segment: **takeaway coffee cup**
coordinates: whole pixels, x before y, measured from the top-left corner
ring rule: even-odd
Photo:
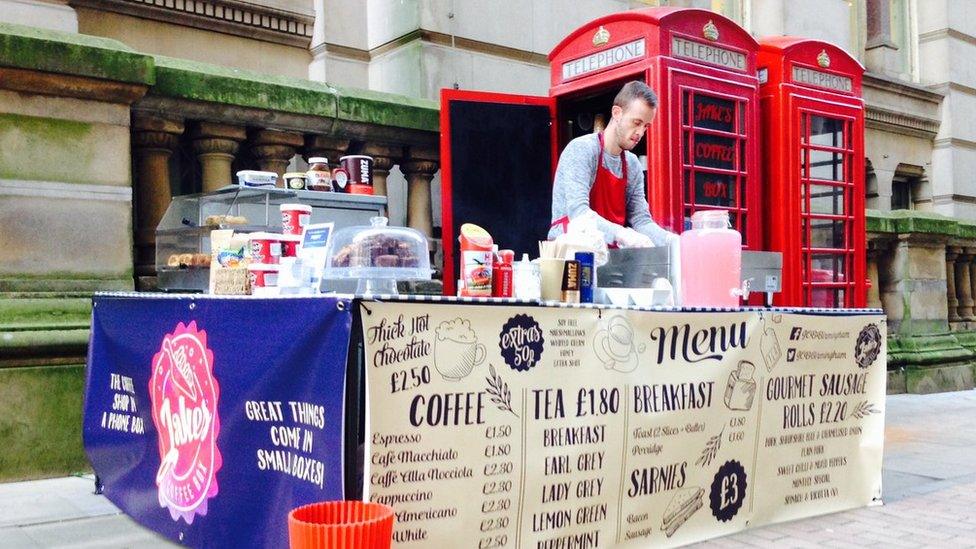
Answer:
[[[255,263],[268,264],[277,264],[282,254],[281,235],[265,232],[249,233],[250,253],[251,260]]]
[[[348,182],[343,186],[337,176],[336,180],[337,186],[341,187],[341,192],[346,192],[352,194],[373,194],[373,157],[362,155],[349,155],[340,158],[340,166],[345,173],[340,173],[340,175],[348,175]]]
[[[474,367],[484,361],[486,353],[485,347],[477,341],[477,336],[466,319],[457,318],[453,320],[442,322],[436,330],[436,337],[434,347],[434,366],[446,381],[456,381],[469,375]]]
[[[289,204],[281,204],[279,208],[282,216],[282,232],[286,235],[302,235],[304,227],[309,224],[312,212],[312,207],[306,204],[294,203]]]
[[[543,258],[539,260],[541,279],[541,297],[543,301],[560,301],[562,296],[562,286],[563,274],[566,261],[560,258]]]

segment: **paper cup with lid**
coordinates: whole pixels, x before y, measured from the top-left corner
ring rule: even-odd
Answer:
[[[309,224],[312,212],[312,207],[306,204],[294,203],[286,203],[279,206],[282,218],[282,233],[288,235],[301,235],[305,226]]]
[[[252,263],[248,265],[248,272],[252,288],[259,288],[276,287],[279,270],[279,265],[275,264]]]
[[[302,239],[301,235],[280,234],[281,248],[281,258],[297,257],[298,253],[298,249]]]
[[[281,255],[281,235],[276,233],[262,232],[257,232],[248,234],[250,260],[255,263],[275,264],[279,262]]]

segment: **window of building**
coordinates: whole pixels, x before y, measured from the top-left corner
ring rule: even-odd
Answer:
[[[899,164],[893,177],[891,185],[891,201],[890,206],[891,210],[911,210],[915,209],[916,198],[922,186],[924,175],[922,167],[905,164]]]
[[[917,38],[917,0],[865,0],[866,56],[870,70],[887,74],[909,81],[918,81]]]
[[[890,0],[890,16],[891,40],[898,47],[897,65],[896,70],[910,80],[917,81],[915,54],[916,46],[914,38],[918,35],[915,26],[916,22],[914,17],[916,4],[915,0]]]
[[[909,210],[913,209],[911,197],[911,182],[905,179],[894,179],[892,183],[891,210]]]
[[[715,12],[723,15],[734,21],[748,31],[751,30],[749,11],[749,0],[711,0],[711,10]]]
[[[859,61],[863,63],[867,29],[866,28],[866,5],[865,0],[849,0],[848,4],[850,9],[849,14],[850,19],[851,45],[852,51],[849,52]]]

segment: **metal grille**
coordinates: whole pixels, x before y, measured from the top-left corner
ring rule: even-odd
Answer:
[[[816,307],[853,307],[854,278],[853,274],[854,244],[852,237],[854,218],[852,205],[854,188],[853,169],[852,119],[826,115],[810,111],[800,111],[801,142],[799,163],[801,172],[800,183],[801,200],[803,289],[804,305]]]
[[[748,174],[746,165],[747,143],[749,138],[746,134],[746,102],[742,98],[697,90],[683,89],[681,99],[681,157],[684,192],[683,211],[686,228],[690,226],[691,215],[697,210],[727,210],[734,228],[742,234],[744,248],[749,249],[747,226],[747,208],[746,193]]]

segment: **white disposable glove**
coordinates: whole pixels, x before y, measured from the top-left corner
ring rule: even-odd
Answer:
[[[618,245],[623,248],[647,248],[654,247],[653,241],[647,236],[632,229],[633,228],[624,227],[616,232],[615,239]]]

